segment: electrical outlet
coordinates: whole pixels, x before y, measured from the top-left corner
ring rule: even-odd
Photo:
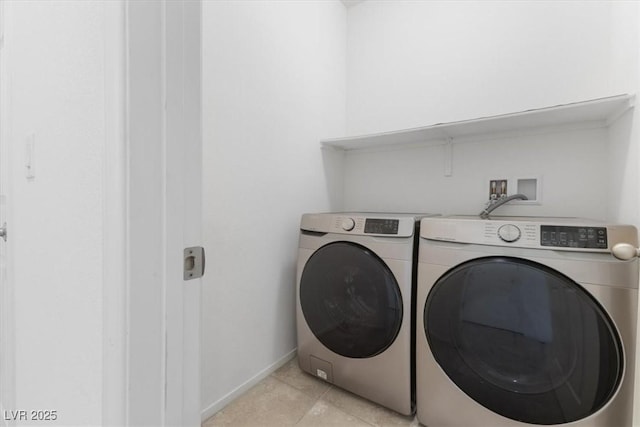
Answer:
[[[507,179],[497,179],[489,181],[489,200],[496,200],[502,198],[507,197],[507,193],[508,183]]]

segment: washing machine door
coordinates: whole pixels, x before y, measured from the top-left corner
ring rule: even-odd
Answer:
[[[623,353],[620,338],[610,318],[586,290],[564,275],[543,265],[522,259],[506,257],[488,257],[467,262],[450,270],[435,283],[428,297],[424,310],[425,333],[434,358],[451,380],[467,395],[493,412],[512,419],[531,424],[562,424],[585,418],[602,408],[614,394],[620,382],[623,369]]]
[[[395,277],[383,260],[366,247],[350,242],[334,242],[321,247],[309,258],[302,272],[299,291],[301,308],[308,326],[318,340],[330,350],[342,356],[354,358],[369,358],[381,353],[393,343],[399,331],[402,321],[402,296]]]

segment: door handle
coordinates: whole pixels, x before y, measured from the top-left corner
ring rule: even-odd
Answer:
[[[6,223],[7,222],[3,223],[2,227],[0,227],[0,238],[1,236],[6,243],[7,236],[7,232]]]
[[[640,249],[630,244],[626,243],[618,243],[612,247],[612,254],[617,258],[621,260],[628,260],[632,259],[636,257],[640,257]]]

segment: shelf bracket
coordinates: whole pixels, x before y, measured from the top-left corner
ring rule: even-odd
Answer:
[[[453,138],[449,137],[444,147],[444,177],[448,177],[452,176],[452,172],[453,152],[452,147],[453,149]]]
[[[605,125],[608,127],[614,123],[621,117],[629,110],[635,108],[635,95],[628,98],[626,103],[614,110],[610,113],[608,115],[605,119]]]

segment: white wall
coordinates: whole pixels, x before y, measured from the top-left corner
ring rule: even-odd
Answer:
[[[636,2],[451,2],[372,1],[358,4],[348,10],[347,134],[374,133],[527,110],[625,93],[636,93],[638,86],[638,6]],[[638,173],[637,144],[631,119],[636,112],[629,112],[610,127],[592,131],[545,133],[541,135],[454,145],[453,176],[443,177],[442,146],[405,153],[348,153],[345,160],[345,207],[349,210],[418,210],[447,213],[477,213],[486,199],[489,178],[543,175],[542,206],[509,206],[500,209],[503,214],[577,216],[638,223]]]
[[[204,416],[211,415],[246,385],[288,357],[295,348],[295,269],[299,220],[303,212],[339,209],[340,192],[329,194],[323,159],[319,146],[320,138],[345,132],[346,12],[340,1],[280,1],[258,2],[211,1],[203,3],[203,140],[204,244],[207,249],[207,272],[203,281],[202,392]]]
[[[538,108],[607,96],[625,90],[610,75],[611,2],[514,2],[492,1],[459,2],[439,1],[365,1],[348,10],[348,131],[351,135],[408,128]]]
[[[610,44],[611,49],[610,64],[611,79],[616,82],[622,90],[636,94],[636,107],[625,115],[609,129],[609,165],[610,173],[609,180],[608,217],[620,222],[634,224],[640,229],[640,109],[637,104],[640,93],[640,4],[636,2],[615,2],[612,6],[611,20],[612,24]]]
[[[14,260],[15,348],[1,351],[15,351],[15,406],[5,410],[57,410],[57,420],[49,425],[98,425],[102,423],[103,311],[103,156],[105,144],[105,47],[104,8],[101,2],[7,2],[4,9],[7,14],[5,47],[8,51],[9,72],[8,139],[11,145],[13,197],[9,202],[11,211],[10,233],[12,256]],[[24,144],[29,134],[35,135],[35,179],[25,179]]]
[[[606,218],[607,162],[602,160],[607,158],[606,129],[583,129],[554,133],[488,138],[475,142],[452,144],[452,176],[444,176],[445,150],[444,145],[428,147],[377,151],[350,151],[346,153],[345,188],[345,209],[353,211],[401,211],[475,215],[481,211],[489,195],[489,179],[508,179],[513,182],[518,178],[540,178],[543,187],[541,205],[518,205],[513,202],[500,208],[495,214],[510,215],[577,216],[577,212],[596,219]],[[509,193],[516,193],[515,189],[508,189]]]

